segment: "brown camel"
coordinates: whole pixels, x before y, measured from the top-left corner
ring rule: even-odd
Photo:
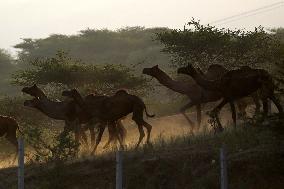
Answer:
[[[196,106],[197,114],[197,119],[198,127],[200,126],[201,122],[201,104],[218,100],[220,95],[214,92],[209,91],[209,92],[204,90],[200,86],[195,83],[191,83],[191,84],[180,81],[176,81],[172,79],[156,65],[157,66],[155,66],[151,68],[144,68],[143,70],[143,74],[149,75],[156,78],[161,84],[174,91],[188,96],[190,100],[190,102],[188,103],[180,109],[181,112],[193,128],[194,124],[185,113],[185,111],[193,106]],[[214,78],[219,76],[219,75],[224,73],[223,69],[222,68],[218,69],[215,68],[211,70],[209,69],[207,74],[205,74],[209,77],[213,77]]]
[[[199,73],[202,74],[203,74],[204,77],[209,80],[213,80],[220,79],[223,75],[229,71],[224,67],[221,65],[217,64],[213,64],[211,65],[210,65],[206,74],[202,72],[202,70],[198,68],[197,68]],[[246,115],[246,109],[249,104],[249,99],[244,99],[244,98],[237,101],[236,104],[238,108],[240,117],[245,117]],[[258,92],[256,92],[248,96],[253,100],[253,102],[255,105],[255,112],[258,113],[260,112],[260,98]],[[239,68],[242,69],[249,69],[251,68],[247,66],[243,66]],[[214,75],[214,72],[218,72],[219,73],[218,75]],[[212,74],[213,72],[213,76]],[[221,96],[220,97],[221,99]]]
[[[223,130],[223,128],[219,120],[218,115],[223,106],[228,103],[230,104],[232,109],[234,109],[234,101],[240,99],[260,90],[262,100],[264,104],[264,111],[267,115],[267,98],[271,99],[278,109],[281,114],[283,111],[282,107],[277,99],[274,95],[274,90],[275,86],[271,77],[268,72],[262,69],[249,69],[245,68],[236,70],[231,70],[226,73],[220,78],[216,80],[209,80],[207,79],[195,69],[191,64],[186,67],[178,68],[178,73],[188,74],[192,76],[199,85],[208,90],[213,91],[217,91],[221,93],[223,99],[221,103],[211,111],[211,115],[217,120],[219,132]],[[234,125],[236,125],[236,115],[233,116]]]
[[[191,83],[191,84],[180,81],[176,81],[172,79],[156,65],[157,66],[155,66],[151,68],[144,68],[143,70],[143,74],[149,75],[156,78],[161,84],[172,90],[181,94],[184,94],[188,96],[190,100],[190,102],[181,108],[181,112],[192,126],[194,124],[193,123],[188,117],[185,113],[185,110],[195,105],[197,110],[197,116],[198,128],[200,127],[201,121],[201,104],[209,102],[213,102],[218,100],[222,97],[220,93],[214,91],[214,92],[206,90],[202,88],[197,84],[195,83]],[[212,64],[214,65],[209,66],[208,70],[206,73],[202,73],[205,78],[210,79],[210,80],[219,78],[229,70],[225,69],[223,66],[216,64]],[[246,104],[245,102],[238,102],[239,107],[241,108],[241,112],[245,112]],[[256,102],[258,101],[257,99]],[[239,105],[244,105],[242,106]]]
[[[6,139],[15,146],[16,150],[16,153],[14,161],[16,160],[18,153],[18,143],[16,135],[16,131],[18,130],[21,134],[21,132],[19,128],[18,124],[14,118],[0,115],[0,137],[6,136],[5,137]]]
[[[82,124],[86,124],[87,128],[90,132],[91,136],[91,140],[92,146],[95,142],[95,135],[94,126],[99,120],[92,119],[85,114],[81,108],[73,101],[68,101],[56,102],[49,99],[44,93],[44,92],[35,85],[29,87],[24,87],[22,90],[23,92],[35,97],[33,100],[26,100],[24,104],[26,106],[38,109],[40,111],[49,117],[58,120],[64,120],[65,122],[64,132],[68,132],[73,131],[75,132],[75,139],[78,143],[81,136],[84,142],[87,146],[87,138],[84,131],[85,129],[79,126]],[[117,126],[119,127],[118,131],[121,138],[125,138],[126,131],[119,120]],[[109,139],[108,144],[115,139],[116,133],[112,133],[117,130],[109,128]]]
[[[146,140],[148,145],[150,142],[150,135],[152,126],[143,119],[143,112],[145,111],[147,117],[153,117],[156,115],[151,115],[147,113],[146,107],[143,101],[138,97],[134,95],[128,94],[125,90],[121,90],[117,91],[115,95],[99,99],[83,99],[80,94],[75,88],[71,90],[63,91],[61,95],[73,98],[75,102],[91,116],[103,121],[107,123],[113,124],[114,121],[126,116],[130,113],[133,113],[132,119],[137,123],[140,136],[136,148],[138,148],[141,142],[145,135],[143,128],[143,125],[147,130],[147,138]],[[94,153],[100,141],[105,128],[103,125],[100,129],[98,139],[97,137],[96,145],[92,153]],[[121,147],[123,147],[122,143],[120,141]]]

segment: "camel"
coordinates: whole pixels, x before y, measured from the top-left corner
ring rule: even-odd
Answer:
[[[211,111],[210,115],[215,118],[218,124],[218,130],[222,132],[223,128],[219,120],[218,115],[225,104],[229,103],[232,109],[235,109],[234,105],[234,101],[240,99],[260,90],[261,96],[263,103],[265,116],[267,113],[267,99],[269,98],[276,106],[280,114],[283,110],[278,100],[274,94],[274,90],[275,86],[271,77],[268,72],[262,69],[242,68],[243,69],[233,70],[229,71],[220,78],[215,80],[208,80],[201,74],[190,64],[186,67],[178,68],[178,73],[181,73],[191,75],[194,80],[202,87],[210,91],[219,91],[223,98],[222,102]],[[236,115],[233,116],[234,125],[236,125]]]
[[[94,145],[95,141],[95,136],[94,125],[99,121],[89,118],[82,110],[74,101],[64,101],[58,102],[50,100],[44,93],[42,90],[37,87],[37,84],[30,87],[25,87],[21,90],[25,93],[35,97],[34,99],[25,101],[23,105],[37,109],[49,117],[58,120],[64,120],[65,122],[64,132],[68,132],[73,131],[75,132],[75,139],[78,143],[81,136],[83,140],[83,142],[87,147],[87,138],[84,131],[80,126],[80,124],[86,124],[90,132],[91,136],[91,144]],[[124,139],[125,137],[126,131],[120,121],[117,122],[117,127],[119,127],[118,131],[121,138]],[[116,133],[112,133],[117,130],[109,128],[109,139],[108,144],[115,139]]]
[[[22,133],[19,128],[17,121],[11,117],[5,116],[0,115],[0,137],[6,136],[5,137],[6,139],[15,146],[16,149],[16,153],[14,161],[16,160],[18,153],[18,143],[16,135],[17,130],[21,133]]]
[[[217,101],[217,100],[221,99],[221,94],[218,92],[214,92],[203,89],[198,84],[194,83],[187,83],[180,81],[176,81],[172,79],[156,65],[156,66],[149,68],[144,68],[142,73],[156,78],[161,84],[174,91],[188,96],[191,101],[180,109],[180,110],[187,120],[193,128],[193,123],[188,117],[185,113],[186,109],[188,109],[193,106],[196,106],[198,127],[199,129],[201,122],[201,104],[211,102]],[[229,70],[218,64],[214,64],[209,67],[207,72],[202,74],[208,79],[215,79],[219,78]],[[238,102],[239,107],[240,107],[242,112],[245,112],[246,103],[242,102]],[[201,72],[201,70],[198,71]]]
[[[193,106],[196,106],[197,114],[197,119],[198,127],[200,127],[201,121],[201,103],[205,103],[215,101],[219,99],[219,94],[210,91],[208,92],[203,89],[198,85],[195,83],[187,83],[180,81],[176,81],[172,79],[156,65],[157,66],[155,66],[151,68],[144,68],[142,73],[156,78],[161,84],[174,91],[188,96],[190,100],[190,102],[188,103],[180,109],[180,111],[184,116],[192,127],[193,129],[194,125],[194,124],[185,113],[185,111]],[[214,73],[210,70],[208,70],[208,76],[211,77],[218,77],[219,74],[223,74],[223,70],[219,70],[217,71],[214,67]]]
[[[221,78],[225,73],[229,71],[221,65],[217,64],[214,64],[210,65],[206,74],[201,70],[202,69],[197,68],[198,72],[203,75],[206,79],[211,80],[213,80]],[[239,112],[238,116],[239,115],[241,117],[245,117],[246,115],[246,109],[249,103],[246,99],[241,99],[236,102]],[[252,98],[253,102],[255,105],[255,113],[259,113],[260,111],[260,105],[259,100],[260,98],[258,92],[256,92],[248,96],[251,98]],[[240,69],[250,69],[250,67],[246,66],[241,66]],[[211,74],[215,72],[216,72],[220,73],[216,76]],[[187,74],[186,72],[185,74]]]
[[[98,99],[83,99],[79,92],[75,89],[70,90],[62,91],[62,95],[74,99],[75,102],[91,116],[103,121],[107,123],[113,124],[114,121],[126,116],[131,113],[133,113],[132,119],[134,120],[138,127],[139,132],[140,136],[138,141],[136,145],[136,149],[138,148],[141,142],[145,135],[143,128],[143,125],[147,130],[147,136],[146,140],[147,144],[150,144],[150,137],[152,126],[143,119],[143,112],[145,111],[147,117],[153,117],[156,115],[150,115],[147,111],[146,107],[142,99],[134,95],[129,94],[124,90],[120,90],[115,93],[115,95]],[[96,145],[91,153],[94,154],[103,134],[105,127],[102,125],[99,130],[99,134],[96,143]],[[122,149],[124,145],[120,142]]]

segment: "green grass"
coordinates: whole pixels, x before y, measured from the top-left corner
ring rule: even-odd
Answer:
[[[284,186],[284,119],[272,117],[267,124],[245,124],[236,129],[231,128],[227,128],[223,133],[216,135],[209,133],[202,133],[195,136],[185,135],[178,137],[164,140],[162,135],[155,140],[152,147],[145,146],[136,151],[130,149],[124,152],[124,163],[123,167],[124,181],[124,187],[128,189],[185,189],[189,188],[194,189],[215,189],[219,188],[219,169],[219,150],[222,145],[226,145],[228,161],[228,177],[230,189],[282,189]],[[95,188],[102,189],[115,188],[115,156],[114,152],[110,152],[94,157],[82,158],[75,161],[57,165],[51,164],[34,165],[26,165],[26,188],[30,189],[69,188],[73,189],[82,188]],[[0,170],[0,188],[12,189],[16,188],[17,176],[15,168]]]

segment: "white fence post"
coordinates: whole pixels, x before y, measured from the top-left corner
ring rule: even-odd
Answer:
[[[18,189],[24,189],[24,142],[23,138],[20,137],[18,140]]]
[[[220,159],[221,175],[220,181],[221,183],[221,189],[228,189],[228,185],[227,172],[227,164],[226,155],[225,146],[223,145],[220,150]]]
[[[123,186],[122,175],[122,151],[120,150],[119,149],[116,153],[116,189],[121,189],[123,188],[122,184]]]

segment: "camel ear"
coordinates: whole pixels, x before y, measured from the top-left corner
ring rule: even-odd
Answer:
[[[155,65],[154,68],[158,68],[158,65]]]
[[[34,83],[33,87],[37,87],[36,83],[35,85]]]

